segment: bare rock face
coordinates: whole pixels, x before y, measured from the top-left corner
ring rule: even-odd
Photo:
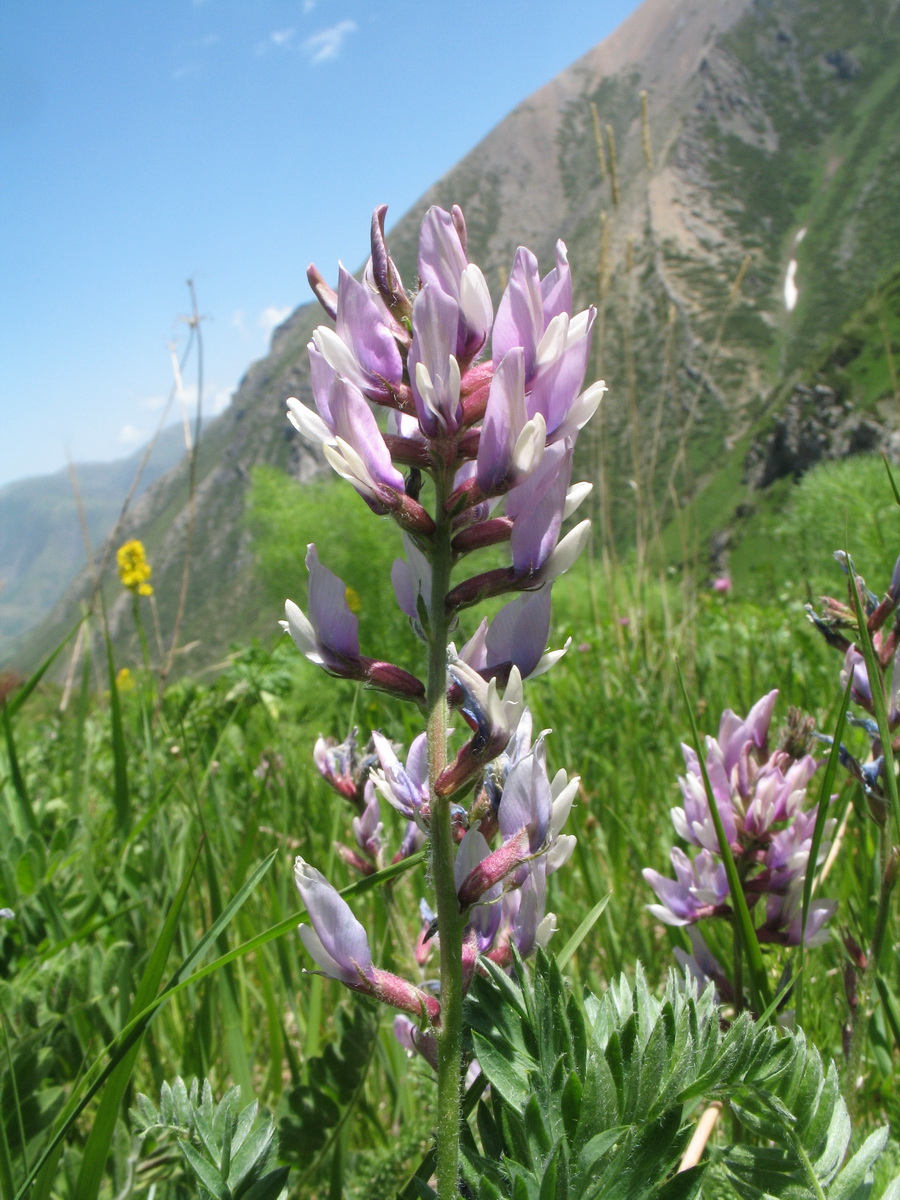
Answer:
[[[745,480],[754,489],[763,489],[782,477],[798,478],[818,462],[843,458],[853,454],[877,452],[890,444],[890,430],[869,415],[856,412],[850,402],[841,398],[830,388],[824,385],[808,386],[797,383],[787,404],[775,419],[771,429],[765,436],[754,441],[745,461]]]

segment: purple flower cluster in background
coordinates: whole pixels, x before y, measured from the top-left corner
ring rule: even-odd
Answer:
[[[463,723],[464,741],[430,779],[427,734],[417,736],[405,757],[379,732],[361,754],[354,736],[341,746],[320,738],[314,758],[325,779],[355,808],[353,845],[338,847],[343,860],[365,875],[416,852],[430,839],[436,806],[448,812],[455,851],[454,884],[462,921],[462,987],[467,988],[482,954],[504,964],[546,942],[556,925],[547,908],[547,880],[571,855],[575,838],[562,833],[579,781],[547,770],[545,732],[534,736],[521,681],[548,669],[569,646],[547,653],[552,583],[577,559],[589,536],[588,520],[563,533],[563,526],[590,492],[590,485],[571,482],[575,439],[602,399],[604,384],[583,388],[595,311],[572,312],[572,278],[563,243],[557,243],[554,268],[542,278],[534,254],[520,247],[496,314],[485,277],[469,259],[462,211],[428,210],[420,232],[417,291],[408,295],[384,242],[384,207],[372,216],[370,259],[360,281],[341,268],[336,291],[311,267],[309,282],[335,326],[316,329],[309,346],[313,403],[288,399],[288,418],[377,515],[391,516],[401,529],[404,553],[391,572],[396,599],[419,639],[446,659],[446,701]],[[434,1064],[441,1021],[440,985],[407,982],[374,966],[365,932],[344,900],[319,873],[298,857],[295,877],[311,921],[300,933],[320,971],[408,1013],[398,1027],[404,1042]],[[392,663],[363,654],[344,583],[321,563],[312,543],[305,559],[309,574],[307,613],[288,600],[283,625],[305,657],[333,675],[362,682],[425,708],[430,684]],[[461,613],[484,598],[522,592],[474,628],[459,652],[445,638]],[[481,548],[508,545],[508,565],[465,575],[451,586],[448,571]],[[430,915],[414,955],[421,974],[442,932]],[[393,807],[405,823],[399,845],[392,854],[382,817]],[[443,563],[443,595],[435,595],[437,561]]]
[[[818,806],[806,807],[807,788],[819,764],[809,753],[797,751],[797,737],[789,736],[784,747],[768,751],[769,726],[778,691],[771,691],[756,703],[744,720],[728,709],[721,717],[717,738],[706,738],[705,765],[716,805],[751,913],[760,920],[755,931],[759,942],[798,946],[801,939],[801,903]],[[673,926],[691,926],[709,917],[731,917],[732,910],[726,874],[698,758],[692,747],[682,746],[687,772],[680,780],[683,804],[670,810],[676,833],[697,851],[693,857],[677,846],[671,852],[674,880],[648,868],[642,873],[661,903],[647,906],[660,921]],[[804,944],[816,945],[828,936],[824,926],[836,907],[832,900],[813,900],[808,911]],[[823,839],[819,857],[823,860],[830,844]],[[835,822],[829,817],[824,831],[830,837]]]
[[[871,738],[871,753],[868,761],[862,762],[842,745],[840,749],[840,760],[861,785],[868,801],[870,814],[882,826],[887,819],[887,806],[882,780],[884,765],[884,751],[877,725],[873,719],[875,712],[871,682],[863,653],[856,644],[860,635],[851,589],[855,588],[871,641],[877,667],[882,677],[878,684],[884,688],[888,726],[892,735],[900,726],[900,582],[900,557],[896,561],[889,585],[881,602],[868,588],[844,551],[833,554],[848,578],[848,598],[845,602],[829,596],[821,596],[822,610],[818,615],[810,605],[805,606],[809,619],[829,644],[843,654],[841,684],[844,688],[851,682],[851,700],[868,714],[868,719],[849,718],[851,724],[860,725]],[[894,737],[894,751],[898,750],[898,739]]]

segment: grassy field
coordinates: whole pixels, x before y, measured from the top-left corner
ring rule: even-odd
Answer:
[[[324,783],[311,761],[314,737],[377,729],[404,744],[418,731],[411,710],[316,671],[285,641],[237,649],[217,679],[175,681],[159,696],[154,675],[137,663],[83,662],[69,694],[44,683],[11,691],[2,713],[5,737],[0,755],[0,903],[15,914],[0,922],[1,1101],[0,1192],[12,1198],[40,1162],[33,1196],[71,1198],[146,1196],[166,1200],[199,1194],[177,1138],[190,1140],[189,1099],[167,1091],[178,1077],[207,1079],[216,1102],[234,1085],[275,1115],[290,1196],[382,1198],[399,1192],[429,1146],[431,1081],[421,1060],[410,1060],[392,1034],[390,1014],[303,969],[310,964],[292,927],[302,918],[290,864],[299,852],[340,887],[358,882],[333,847],[351,841],[350,811]],[[662,927],[644,908],[654,897],[639,873],[647,865],[665,873],[674,838],[670,817],[690,724],[676,675],[679,665],[701,733],[715,734],[723,708],[744,714],[765,691],[780,689],[774,729],[792,706],[805,710],[823,732],[833,728],[840,701],[839,660],[803,618],[801,589],[762,601],[717,593],[691,577],[638,578],[625,567],[608,576],[588,562],[556,585],[552,647],[573,638],[567,657],[527,689],[537,728],[550,728],[548,764],[582,776],[571,826],[579,838],[574,858],[552,880],[551,905],[560,926],[551,947],[565,945],[587,912],[608,894],[608,904],[567,967],[572,983],[601,993],[621,971],[632,977],[640,961],[654,990],[662,986],[676,947],[689,948],[684,930]],[[839,902],[827,943],[807,953],[803,1029],[824,1056],[843,1061],[848,1005],[844,990],[849,938],[866,947],[873,933],[877,831],[858,786],[840,771],[835,811],[849,813],[839,852],[819,892]],[[881,1004],[875,1004],[853,1099],[857,1141],[877,1123],[900,1123],[897,1077],[900,958],[887,954]],[[351,900],[382,966],[409,974],[425,868],[421,863]],[[768,947],[765,967],[773,983],[784,978],[795,951]],[[361,589],[362,630],[375,634],[379,609]],[[725,927],[709,933],[710,946],[727,958]],[[850,729],[844,741],[864,757],[865,734]],[[383,806],[389,839],[399,836],[400,817]],[[890,1148],[879,1167],[884,1180],[900,1165]],[[889,581],[867,571],[870,587],[882,593]],[[64,1134],[47,1153],[54,1127]]]

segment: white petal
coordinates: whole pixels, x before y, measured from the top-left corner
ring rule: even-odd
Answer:
[[[336,372],[352,382],[359,384],[360,380],[364,378],[360,366],[353,353],[336,332],[326,326],[320,326],[313,331],[313,342],[326,361]]]
[[[292,396],[286,401],[288,410],[288,419],[297,431],[309,441],[318,444],[334,441],[333,434],[320,415]]]
[[[546,856],[546,868],[548,876],[554,873],[568,861],[574,851],[577,840],[574,835],[560,835],[551,847]]]
[[[604,381],[597,381],[577,397],[566,416],[565,423],[567,430],[577,431],[583,428],[596,411],[607,389]]]
[[[282,626],[290,635],[301,652],[314,663],[321,664],[323,660],[318,646],[318,642],[312,624],[299,607],[292,600],[286,600],[285,607],[286,621],[280,622]]]
[[[537,347],[535,355],[535,367],[539,368],[557,360],[564,351],[568,340],[567,336],[569,328],[570,318],[568,313],[562,312],[553,318],[549,323]]]
[[[531,673],[531,679],[535,678],[547,672],[567,653],[572,641],[570,636],[563,647],[557,650],[545,652],[540,659],[536,667]]]
[[[512,460],[514,469],[522,476],[530,475],[540,462],[544,452],[546,441],[546,421],[542,413],[538,413],[524,425],[516,441],[513,451]]]
[[[489,289],[481,269],[475,264],[469,263],[463,271],[460,280],[460,292],[459,296],[460,308],[467,324],[472,327],[482,329],[486,332],[490,329],[493,318],[493,309]]]
[[[593,489],[593,484],[585,481],[571,485],[567,492],[563,515],[563,520],[568,519],[577,510]]]
[[[545,582],[555,578],[564,573],[573,565],[586,546],[590,535],[591,521],[586,519],[573,528],[558,544],[544,565],[541,575]]]

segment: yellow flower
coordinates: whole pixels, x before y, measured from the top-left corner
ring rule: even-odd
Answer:
[[[358,613],[362,610],[362,602],[358,593],[354,588],[347,586],[345,592],[345,597],[347,605],[351,612]]]
[[[116,680],[117,687],[120,692],[133,690],[135,686],[135,682],[128,667],[123,667],[117,673]]]
[[[148,596],[152,594],[153,588],[147,581],[153,571],[147,561],[143,544],[138,539],[131,539],[123,544],[118,550],[116,556],[120,579],[123,585],[137,595]]]

